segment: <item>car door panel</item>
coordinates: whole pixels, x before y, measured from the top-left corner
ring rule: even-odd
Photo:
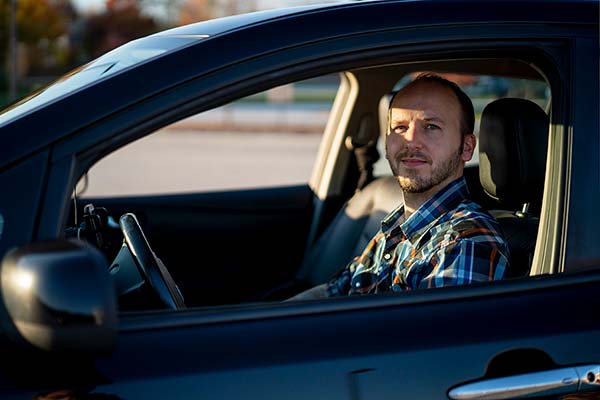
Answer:
[[[387,296],[365,296],[320,302],[269,304],[210,308],[173,312],[150,312],[121,315],[121,330],[115,352],[90,362],[78,357],[22,352],[8,342],[0,341],[5,359],[1,376],[2,399],[23,398],[22,386],[37,390],[32,395],[60,390],[78,390],[95,395],[111,395],[121,399],[184,398],[299,398],[370,399],[393,398],[444,399],[451,388],[480,379],[597,363],[600,358],[600,325],[593,308],[600,290],[600,278],[595,274],[579,274],[411,292]],[[10,380],[29,376],[17,386]]]
[[[123,399],[180,398],[291,398],[375,399],[390,398],[444,399],[451,388],[480,379],[597,363],[600,358],[600,349],[595,345],[600,339],[600,324],[592,309],[581,305],[594,305],[600,286],[600,279],[592,275],[570,276],[420,291],[392,296],[349,298],[318,303],[282,304],[211,308],[178,312],[123,314],[117,349],[113,355],[96,359],[94,371],[103,381],[88,390],[96,394],[111,394]]]
[[[572,365],[595,363],[600,359],[600,350],[594,345],[600,338],[600,322],[579,305],[595,301],[600,283],[576,277],[561,286],[560,278],[544,279],[528,288],[526,282],[414,292],[383,298],[345,299],[317,305],[286,305],[249,307],[246,313],[236,310],[230,312],[231,321],[227,321],[228,311],[222,309],[220,314],[209,314],[206,321],[197,314],[199,325],[175,328],[178,323],[172,319],[173,328],[149,331],[140,328],[149,321],[131,319],[131,329],[122,333],[119,353],[116,360],[100,368],[115,382],[143,379],[146,374],[159,380],[167,374],[185,375],[199,387],[195,393],[222,398],[243,396],[247,398],[339,398],[360,399],[395,398],[436,399],[445,398],[447,391],[456,385],[480,379],[488,374],[505,376]],[[209,384],[215,371],[222,382],[236,382],[236,387],[224,392]],[[501,360],[508,351],[513,355],[501,367],[491,368],[495,360]],[[279,389],[270,387],[272,382],[287,383]],[[542,362],[532,359],[533,355],[546,355]],[[146,368],[132,373],[138,363]],[[117,391],[118,384],[107,386]],[[117,371],[113,365],[122,365]]]
[[[289,187],[192,194],[79,200],[80,207],[89,202],[106,208],[116,221],[125,212],[133,212],[137,217],[153,249],[169,269],[184,295],[188,305],[205,305],[234,303],[260,299],[261,294],[281,283],[292,279],[301,261],[306,244],[312,213],[313,193],[307,185]]]

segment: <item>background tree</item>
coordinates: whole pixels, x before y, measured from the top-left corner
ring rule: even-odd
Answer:
[[[186,0],[180,7],[178,25],[184,25],[196,22],[207,20],[214,17],[213,12],[214,4],[214,0]]]
[[[86,32],[84,35],[84,49],[89,57],[94,58],[131,40],[154,33],[158,30],[158,26],[156,22],[152,17],[142,14],[140,7],[137,1],[133,0],[108,0],[106,4],[106,8],[105,12],[88,17]]]
[[[17,1],[16,16],[17,35],[19,44],[17,53],[18,77],[25,75],[31,70],[44,65],[48,60],[48,55],[55,51],[54,46],[56,39],[65,35],[67,31],[66,19],[70,4],[66,1],[56,0],[52,1],[46,0],[21,0]],[[8,85],[9,45],[9,35],[11,20],[11,14],[12,0],[0,0],[0,102],[6,101],[6,90]]]
[[[65,22],[57,7],[58,3],[56,2],[51,3],[47,0],[19,0],[17,4],[17,25],[19,41],[29,45],[37,45],[42,39],[53,40],[66,33]],[[5,3],[10,3],[10,0],[1,0]]]

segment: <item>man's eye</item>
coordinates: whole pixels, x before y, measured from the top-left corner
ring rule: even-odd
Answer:
[[[426,124],[425,127],[427,130],[439,130],[440,128],[440,127],[434,124]]]
[[[407,128],[407,127],[403,125],[400,125],[392,128],[392,132],[397,133],[402,133],[406,132]]]

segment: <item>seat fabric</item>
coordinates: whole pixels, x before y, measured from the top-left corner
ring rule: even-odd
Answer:
[[[549,120],[543,109],[529,100],[512,98],[506,98],[493,101],[485,107],[482,114],[479,135],[480,180],[484,191],[498,202],[498,209],[489,211],[499,221],[509,245],[510,255],[510,266],[505,276],[509,278],[528,275],[530,269],[540,220],[536,215],[540,210],[543,190],[547,151]],[[524,204],[528,205],[529,211],[522,210]]]
[[[325,282],[336,272],[342,268],[354,257],[360,254],[374,234],[379,230],[381,221],[387,214],[403,203],[402,192],[395,177],[390,176],[375,180],[358,192],[349,200],[310,250],[304,260],[297,276],[301,280],[313,285]]]

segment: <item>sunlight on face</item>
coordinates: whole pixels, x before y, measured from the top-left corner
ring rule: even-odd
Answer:
[[[462,175],[464,162],[471,158],[473,150],[471,140],[465,146],[465,137],[460,131],[461,108],[453,92],[449,89],[435,82],[419,82],[402,90],[394,99],[391,109],[389,122],[390,127],[386,140],[386,155],[393,173],[397,176],[402,190],[408,193],[422,193],[435,189],[439,190],[448,183]]]

